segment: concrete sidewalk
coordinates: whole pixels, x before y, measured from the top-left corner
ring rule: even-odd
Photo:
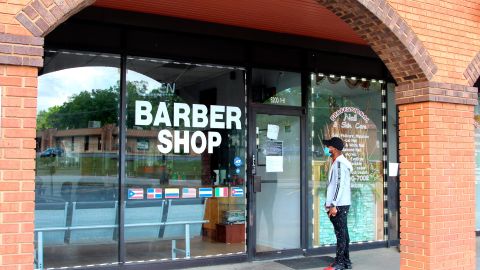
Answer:
[[[351,259],[353,263],[353,269],[358,270],[390,270],[399,269],[400,263],[400,254],[397,247],[393,247],[391,248],[382,248],[366,250],[351,252]],[[326,265],[313,266],[312,268],[292,268],[274,261],[256,261],[252,262],[224,265],[192,268],[188,268],[192,270],[268,270],[283,270],[302,269],[306,270],[321,269],[325,268]],[[477,258],[476,256],[477,263],[477,267],[480,266],[480,237],[477,237]],[[330,256],[334,257],[334,254],[326,254],[323,256]]]

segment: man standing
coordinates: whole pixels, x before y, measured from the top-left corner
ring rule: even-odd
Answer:
[[[352,264],[349,257],[349,242],[350,242],[347,224],[347,217],[351,201],[351,182],[350,175],[353,169],[351,163],[346,159],[342,153],[344,145],[343,141],[337,137],[332,137],[330,140],[321,140],[325,146],[324,152],[333,159],[329,172],[327,187],[325,209],[333,225],[337,241],[335,261],[324,270],[334,270],[352,269]]]

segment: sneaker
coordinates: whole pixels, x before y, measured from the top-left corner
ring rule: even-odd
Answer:
[[[324,270],[344,270],[345,268],[344,266],[336,263],[334,263],[330,264],[327,268],[324,268]]]

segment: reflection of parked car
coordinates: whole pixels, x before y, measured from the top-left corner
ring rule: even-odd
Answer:
[[[47,149],[40,153],[40,157],[54,157],[59,156],[59,157],[63,156],[64,152],[64,150],[60,148],[47,148]]]

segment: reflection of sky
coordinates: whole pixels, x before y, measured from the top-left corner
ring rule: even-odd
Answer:
[[[110,67],[79,67],[48,73],[39,77],[38,88],[38,105],[37,112],[41,110],[46,110],[51,107],[57,105],[61,105],[67,101],[72,96],[86,90],[90,91],[94,89],[107,89],[112,86],[116,85],[120,78],[119,69]],[[137,72],[128,70],[128,81],[146,81],[148,90],[161,86],[158,82]]]

